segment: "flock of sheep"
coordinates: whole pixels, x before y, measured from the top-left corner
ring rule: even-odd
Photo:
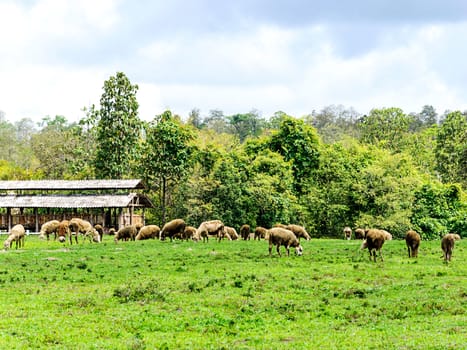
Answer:
[[[184,219],[175,219],[166,223],[161,229],[156,225],[132,225],[126,226],[117,231],[110,229],[109,234],[114,235],[115,244],[120,240],[141,240],[158,238],[162,241],[168,237],[171,241],[176,238],[180,239],[207,242],[211,236],[221,241],[222,239],[235,240],[239,239],[250,240],[252,236],[256,240],[264,239],[269,241],[269,254],[270,256],[274,245],[280,257],[280,247],[284,246],[289,256],[291,247],[295,249],[297,255],[302,255],[303,249],[300,243],[300,238],[310,240],[310,236],[303,226],[291,224],[287,225],[277,224],[269,229],[257,226],[253,232],[248,224],[242,225],[239,234],[233,227],[225,226],[221,220],[213,220],[202,222],[198,228],[186,225]],[[88,221],[77,218],[72,219],[60,221],[52,220],[42,224],[38,238],[49,240],[49,236],[53,234],[56,240],[58,236],[59,242],[64,243],[68,240],[73,245],[73,236],[77,244],[79,235],[92,242],[101,242],[105,231],[100,224],[93,225]],[[386,240],[392,240],[392,236],[388,231],[377,229],[356,229],[354,233],[356,239],[363,239],[361,249],[368,249],[371,258],[375,263],[378,251],[382,262],[383,258],[381,251],[383,245]],[[13,227],[4,243],[4,250],[11,248],[12,244],[16,242],[16,248],[24,246],[25,228],[19,223]],[[450,262],[456,241],[461,239],[460,235],[450,233],[445,235],[441,241],[444,260]],[[421,238],[417,232],[409,230],[405,237],[409,257],[417,257]],[[350,240],[352,236],[352,231],[350,227],[344,227],[344,238]]]
[[[392,240],[392,236],[388,231],[377,229],[355,229],[355,238],[359,239],[363,239],[361,249],[368,248],[370,256],[370,261],[373,257],[374,262],[376,262],[376,256],[378,251],[382,262],[383,260],[381,249],[386,240]],[[444,235],[441,241],[441,248],[443,252],[444,261],[451,261],[452,253],[455,245],[455,241],[461,240],[460,235],[451,233]],[[420,235],[415,230],[409,230],[406,234],[405,239],[408,251],[408,257],[418,257],[418,250],[420,245],[421,239]],[[349,240],[351,239],[352,231],[350,227],[344,227],[344,238]]]

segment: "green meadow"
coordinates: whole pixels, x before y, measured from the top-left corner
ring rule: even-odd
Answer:
[[[100,245],[87,242],[69,246],[52,241],[40,241],[37,236],[27,236],[25,248],[0,252],[0,349],[466,349],[467,341],[467,257],[465,242],[457,242],[450,264],[443,263],[440,241],[422,241],[418,259],[408,259],[404,241],[387,241],[383,248],[384,262],[369,262],[368,252],[359,250],[361,242],[327,239],[315,239],[303,242],[304,254],[278,257],[274,250],[272,257],[268,257],[268,243],[264,241],[231,241],[201,243],[157,240],[115,243],[109,235]]]

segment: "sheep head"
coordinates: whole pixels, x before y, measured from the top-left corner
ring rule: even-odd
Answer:
[[[296,255],[301,256],[303,253],[303,249],[301,245],[299,245],[296,247],[295,248]]]

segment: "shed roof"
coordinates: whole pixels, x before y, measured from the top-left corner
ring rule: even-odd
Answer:
[[[132,206],[137,207],[146,207],[150,208],[154,206],[149,199],[144,195],[133,193],[126,195],[65,195],[47,196],[43,195],[31,196],[26,196],[6,195],[0,196],[0,207],[3,208],[86,208],[123,208]]]
[[[13,181],[0,181],[0,191],[3,190],[11,191],[16,190],[100,190],[139,189],[144,189],[145,187],[143,183],[140,179],[131,179],[125,180],[119,179],[121,180],[35,180]]]

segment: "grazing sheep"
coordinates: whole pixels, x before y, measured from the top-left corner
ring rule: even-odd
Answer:
[[[104,229],[101,224],[96,224],[95,226],[94,224],[94,229],[98,232],[100,239],[101,243],[102,242],[104,233]]]
[[[349,227],[345,227],[343,230],[344,235],[344,239],[349,240],[351,240],[352,232],[351,228]]]
[[[207,242],[209,238],[209,235],[215,235],[217,236],[219,241],[221,240],[224,234],[224,225],[222,221],[218,220],[209,220],[211,221],[206,221],[201,223],[197,230],[196,235],[198,237],[202,238],[203,242]]]
[[[421,241],[421,237],[420,236],[416,231],[412,230],[408,230],[406,234],[405,239],[408,251],[409,258],[412,257],[418,257],[418,249]]]
[[[268,231],[269,233],[269,256],[271,256],[272,246],[275,244],[278,255],[281,256],[280,249],[281,245],[285,247],[287,252],[287,256],[291,255],[290,254],[290,247],[294,247],[298,256],[302,255],[303,249],[294,233],[292,231],[279,227],[274,227]]]
[[[115,227],[114,229],[113,227],[109,229],[108,234],[109,235],[115,235],[116,232]]]
[[[277,223],[272,226],[275,227],[283,228],[287,229],[287,225],[281,223]]]
[[[41,226],[41,228],[39,236],[40,239],[44,239],[46,236],[48,241],[49,239],[49,235],[53,233],[54,235],[54,240],[56,239],[57,235],[57,230],[60,222],[57,220],[52,220],[45,223]]]
[[[197,229],[195,227],[191,226],[186,226],[183,235],[183,239],[187,240],[187,241],[191,239],[195,241],[197,241],[200,239],[197,239],[196,234]]]
[[[159,240],[163,240],[167,237],[169,237],[171,241],[172,241],[174,237],[178,234],[182,235],[185,231],[186,225],[185,221],[182,219],[174,219],[174,220],[167,222],[163,227],[159,234]]]
[[[115,233],[114,238],[114,243],[118,243],[119,240],[123,240],[126,241],[130,240],[134,241],[138,233],[138,230],[136,225],[129,225],[120,229]]]
[[[384,262],[382,254],[381,249],[386,239],[386,235],[382,230],[374,229],[369,229],[366,233],[366,239],[362,243],[360,249],[368,248],[370,255],[370,262],[373,256],[374,263],[376,260],[376,252],[379,251],[379,254],[382,262],[383,260]]]
[[[6,250],[10,249],[13,242],[14,240],[16,249],[18,249],[18,245],[20,248],[24,247],[25,235],[25,230],[23,226],[24,225],[18,224],[13,227],[10,232],[8,237],[7,238],[4,242],[4,249]]]
[[[310,235],[309,235],[303,226],[296,225],[292,224],[289,225],[285,228],[293,232],[299,241],[300,241],[300,238],[305,238],[303,239],[309,240],[311,239]]]
[[[147,225],[140,228],[138,233],[135,238],[135,240],[139,240],[154,239],[159,237],[160,230],[159,226],[155,225]]]
[[[240,231],[240,236],[241,236],[243,240],[250,240],[250,226],[247,224],[245,224],[241,226]]]
[[[392,234],[385,230],[381,230],[379,231],[383,232],[385,239],[386,240],[392,240]]]
[[[365,237],[365,230],[360,228],[359,228],[357,229],[356,229],[354,233],[355,237],[355,239],[364,239]]]
[[[268,231],[266,228],[259,226],[255,228],[254,235],[254,240],[259,239],[257,240],[266,239],[268,232]]]
[[[230,236],[231,240],[237,240],[239,239],[239,235],[235,229],[235,228],[228,226],[224,226],[225,235],[226,234],[228,234]]]
[[[460,235],[451,233],[445,235],[442,239],[441,243],[441,247],[443,251],[443,256],[445,261],[451,261],[452,253],[455,245],[455,241],[460,240],[462,240],[461,239]]]
[[[68,236],[69,237],[71,242],[71,234],[69,226],[69,221],[67,220],[62,220],[59,224],[57,231],[57,234],[59,242],[64,243],[66,242]]]
[[[75,234],[75,240],[78,244],[78,236],[80,233],[84,235],[85,238],[88,237],[90,241],[93,241],[99,243],[100,241],[100,237],[98,233],[91,224],[90,222],[79,218],[72,218],[69,223],[70,231],[71,232],[70,239],[70,244],[72,244],[72,235]]]

